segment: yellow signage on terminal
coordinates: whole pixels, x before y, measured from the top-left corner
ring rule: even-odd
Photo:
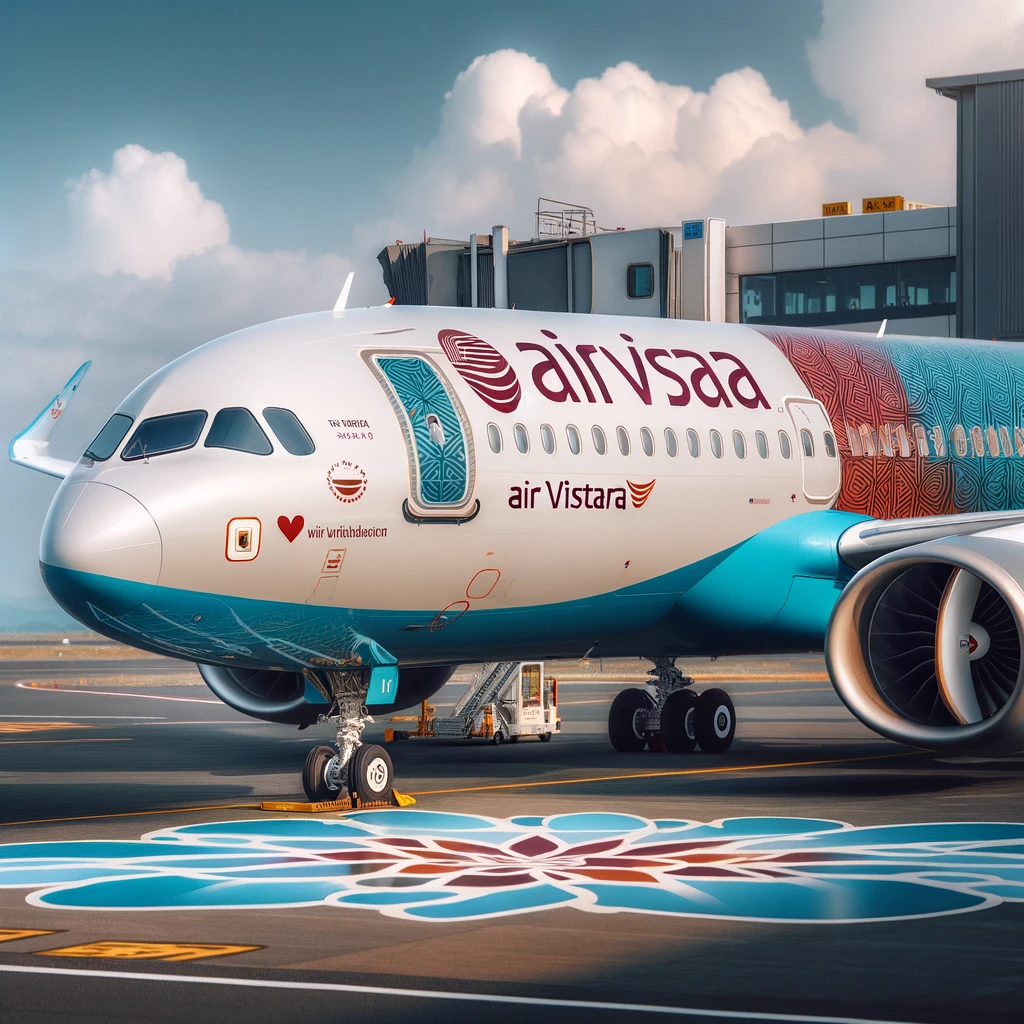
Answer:
[[[862,198],[862,213],[889,212],[904,210],[905,200],[903,196],[880,196],[880,197]]]
[[[822,217],[852,215],[852,203],[848,201],[842,202],[822,203]]]

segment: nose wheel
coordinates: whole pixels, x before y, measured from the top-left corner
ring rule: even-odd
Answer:
[[[303,788],[308,800],[313,803],[332,803],[350,799],[353,806],[392,804],[399,800],[393,790],[394,770],[389,754],[379,745],[361,743],[361,734],[366,724],[373,721],[365,707],[367,674],[357,671],[327,671],[307,674],[310,679],[324,695],[332,699],[329,713],[320,719],[335,724],[337,732],[337,749],[327,745],[318,745],[308,752],[302,775]]]

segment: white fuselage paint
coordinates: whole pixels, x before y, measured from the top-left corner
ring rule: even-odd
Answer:
[[[139,461],[80,462],[61,487],[94,480],[121,489],[140,501],[157,523],[162,549],[157,580],[132,575],[130,555],[113,575],[180,590],[346,608],[437,610],[468,599],[474,607],[519,607],[551,604],[620,590],[715,554],[790,516],[827,507],[839,488],[839,465],[816,436],[811,499],[806,496],[798,431],[786,402],[813,399],[789,362],[768,339],[745,326],[546,313],[392,307],[298,316],[237,332],[203,346],[158,371],[120,405],[138,423],[150,417],[200,408],[210,414],[196,447]],[[444,375],[467,417],[479,515],[458,524],[409,523],[401,510],[410,493],[410,464],[399,416],[368,363],[375,354],[425,354]],[[494,411],[455,371],[438,341],[438,332],[448,328],[482,339],[503,355],[517,375],[522,395],[514,412]],[[202,445],[215,413],[233,405],[253,411],[276,448],[268,457]],[[522,343],[575,353],[580,374],[559,357],[575,396],[554,402],[539,391],[532,371],[545,357]],[[312,456],[292,456],[276,442],[261,414],[268,405],[294,410],[317,445]],[[649,350],[697,352],[717,374],[727,398],[715,407],[694,393],[715,394],[715,385],[692,377],[702,364],[690,356],[659,358],[690,386],[688,404],[669,404],[683,389],[644,357]],[[236,517],[260,520],[260,553],[250,561],[229,561],[225,555],[227,523]],[[59,494],[43,533],[41,556],[73,569],[102,572],[100,565],[82,564],[57,544],[62,508]],[[341,502],[327,481],[332,465],[348,462],[365,474],[365,490],[355,501]],[[765,400],[748,409],[726,383],[737,363],[710,356],[714,351],[739,359]],[[588,487],[602,489],[626,508],[573,508],[573,488],[585,505]],[[643,507],[635,508],[628,482],[653,486]],[[558,446],[552,455],[541,447],[541,424],[551,426]],[[504,450],[495,454],[487,442],[490,422],[500,427]],[[529,454],[517,451],[513,429],[518,422],[528,431]],[[566,441],[569,424],[579,429],[583,451],[573,455]],[[590,433],[596,424],[604,430],[608,451],[598,455]],[[325,562],[335,549],[345,549],[339,572],[325,573]],[[686,430],[699,434],[701,455],[694,459],[687,449]],[[723,455],[715,458],[708,443],[710,430],[721,432]],[[284,516],[293,531],[298,515],[304,522],[291,542],[277,523]],[[619,426],[628,432],[631,451],[623,456],[615,439]],[[592,374],[578,355],[579,346],[594,346]],[[654,435],[654,455],[646,454],[640,441],[644,426]],[[769,458],[759,457],[754,432],[767,436]],[[791,458],[780,455],[779,430],[790,436]],[[677,456],[666,452],[666,427],[677,435]],[[744,435],[747,456],[738,458],[731,435]],[[542,382],[548,390],[565,387],[551,371]],[[742,379],[737,386],[750,405],[753,391]],[[632,386],[602,347],[635,378]],[[642,359],[651,404],[635,360]]]

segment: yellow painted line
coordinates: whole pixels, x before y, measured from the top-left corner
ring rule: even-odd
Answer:
[[[576,701],[560,701],[558,706],[580,705],[589,704],[604,704],[611,703],[615,698],[609,698],[605,699],[580,700]]]
[[[134,737],[98,738],[86,738],[69,739],[25,740],[6,740],[0,741],[0,749],[10,746],[17,745],[48,744],[100,743],[121,742],[134,742]]]
[[[417,797],[422,796],[514,789],[520,789],[584,784],[615,781],[696,775],[713,775],[751,771],[766,771],[793,768],[842,764],[909,756],[921,752],[915,751],[847,758],[811,760],[749,765],[725,766],[658,771],[587,777],[574,779],[508,783],[413,792],[408,795]]]
[[[22,939],[56,934],[56,931],[52,930],[20,929],[6,929],[0,928],[0,943]]]
[[[92,728],[88,725],[64,721],[14,722],[10,721],[0,721],[0,734],[15,734],[54,730],[85,728]]]
[[[109,958],[133,960],[180,962],[218,957],[259,950],[266,947],[255,945],[213,944],[203,943],[177,943],[110,941],[100,941],[36,952],[36,956],[58,956],[82,958]]]
[[[0,822],[0,827],[7,827],[36,824],[59,823],[90,820],[103,820],[117,818],[174,814],[182,814],[203,811],[237,809],[260,810],[260,803],[235,803],[224,805],[212,805],[154,810],[147,810],[128,812],[117,812],[101,814],[26,820],[10,822]]]
[[[818,687],[812,688],[802,687],[790,689],[768,689],[757,691],[745,691],[738,695],[743,697],[755,695],[769,694],[792,693],[829,692],[835,692],[832,686],[827,687]]]

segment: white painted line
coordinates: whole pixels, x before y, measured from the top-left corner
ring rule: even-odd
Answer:
[[[177,702],[203,703],[221,705],[222,701],[209,699],[176,697],[170,696],[122,692],[98,691],[92,689],[74,688],[54,688],[43,686],[33,686],[30,680],[23,680],[16,683],[16,687],[23,690],[40,693],[75,694],[83,694],[163,700]]]
[[[642,1013],[737,1020],[753,1020],[783,1022],[798,1024],[911,1024],[907,1022],[862,1018],[704,1009],[696,1008],[517,996],[498,994],[484,994],[346,984],[184,975],[169,975],[140,972],[40,967],[0,964],[0,972],[11,973],[54,975],[85,978],[96,977],[162,982],[230,986],[285,990],[314,991],[467,1002],[635,1013]]]
[[[124,719],[134,721],[166,721],[165,716],[137,716],[119,715],[115,716],[89,715],[61,715],[62,719],[70,721],[89,720],[120,720]],[[41,719],[52,720],[54,715],[11,715],[5,714],[0,716],[0,720],[19,719]]]

